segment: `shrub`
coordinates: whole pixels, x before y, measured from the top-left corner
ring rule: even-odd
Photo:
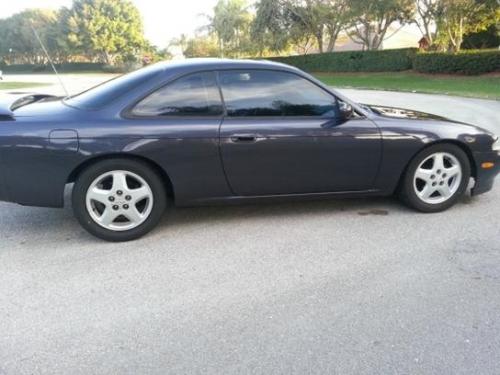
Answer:
[[[269,58],[271,60],[295,66],[303,70],[311,72],[371,72],[402,71],[412,69],[413,59],[417,51],[417,48],[407,48],[403,49],[399,49],[375,51],[348,51],[306,55]]]
[[[474,75],[500,71],[500,50],[466,50],[455,53],[446,53],[428,52],[416,54],[413,65],[414,70],[424,73],[459,74]]]

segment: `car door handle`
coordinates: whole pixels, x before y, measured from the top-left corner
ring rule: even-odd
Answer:
[[[235,134],[230,137],[230,138],[232,142],[253,142],[257,141],[257,136],[253,134]]]

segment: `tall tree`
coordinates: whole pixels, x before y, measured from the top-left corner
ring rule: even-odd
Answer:
[[[221,57],[227,54],[237,56],[241,53],[245,53],[245,50],[249,48],[250,42],[249,38],[252,15],[249,10],[246,0],[219,0],[214,9],[213,16],[208,16],[210,23],[207,28],[216,35],[218,42]]]
[[[436,19],[438,15],[439,5],[439,0],[416,0],[416,7],[417,13],[414,21],[420,30],[422,34],[428,41],[431,46],[434,41],[436,34]]]
[[[113,64],[117,59],[139,53],[145,45],[142,23],[139,11],[130,0],[74,0],[72,7],[69,11],[67,19],[68,37],[70,44],[82,53],[90,53],[98,57],[98,59],[108,64]]]
[[[257,41],[261,55],[263,51],[268,48],[272,51],[280,51],[285,50],[289,42],[289,26],[287,17],[285,15],[285,9],[280,5],[278,1],[272,0],[260,0],[256,6],[256,16],[252,24],[251,30],[252,38]]]
[[[414,0],[351,0],[350,3],[354,20],[349,35],[354,42],[361,43],[368,50],[375,50],[380,48],[391,25],[398,22],[402,25],[412,20],[415,9],[415,5]]]
[[[453,51],[460,51],[463,40],[465,34],[477,32],[485,30],[492,25],[500,24],[500,8],[495,0],[441,0],[438,4],[437,18],[436,22],[438,31],[436,43],[443,49],[447,49]]]
[[[327,46],[327,52],[330,52],[334,50],[336,42],[340,33],[351,20],[353,16],[350,7],[350,0],[323,0],[320,4],[321,9],[323,9],[322,13],[325,26],[329,40]]]
[[[206,36],[198,36],[193,38],[187,39],[185,47],[182,51],[184,56],[188,58],[195,57],[217,57],[219,54],[219,50],[216,38],[211,35]]]
[[[0,54],[7,57],[7,59],[15,60],[19,62],[35,64],[42,64],[46,62],[46,57],[34,35],[33,28],[35,29],[43,43],[50,48],[47,49],[54,59],[57,56],[51,54],[59,49],[57,42],[53,37],[56,32],[57,24],[57,12],[52,10],[40,9],[27,9],[6,19],[0,20]]]
[[[470,33],[464,35],[464,39],[462,44],[462,48],[467,49],[477,49],[498,48],[500,45],[500,23],[490,25],[487,29],[482,31]]]
[[[257,5],[257,15],[255,21],[254,32],[269,43],[270,47],[284,47],[288,43],[299,44],[301,40],[306,42],[313,37],[320,52],[330,52],[334,50],[336,41],[340,32],[350,20],[349,0],[261,0]],[[279,48],[272,48],[279,51]]]

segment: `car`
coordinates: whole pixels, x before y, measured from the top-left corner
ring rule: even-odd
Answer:
[[[158,63],[118,77],[79,94],[63,98],[37,94],[8,95],[0,98],[0,200],[31,206],[63,207],[65,186],[73,183],[71,201],[76,218],[88,232],[107,241],[129,241],[143,236],[157,225],[165,211],[173,205],[186,206],[268,201],[266,200],[399,195],[410,207],[423,212],[440,212],[455,204],[473,179],[472,196],[491,190],[500,162],[498,137],[484,129],[429,114],[403,109],[363,105],[354,102],[297,68],[269,61],[216,59],[189,59],[181,61]]]

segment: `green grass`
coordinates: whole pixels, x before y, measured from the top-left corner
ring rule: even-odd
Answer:
[[[428,75],[409,72],[389,72],[387,73],[315,73],[314,75],[323,82],[333,87],[354,88],[386,90],[443,94],[471,97],[495,99],[500,99],[500,74],[477,76],[458,76],[436,75]]]
[[[46,86],[48,84],[36,82],[8,82],[0,81],[0,90],[16,89],[29,88],[42,86]]]

